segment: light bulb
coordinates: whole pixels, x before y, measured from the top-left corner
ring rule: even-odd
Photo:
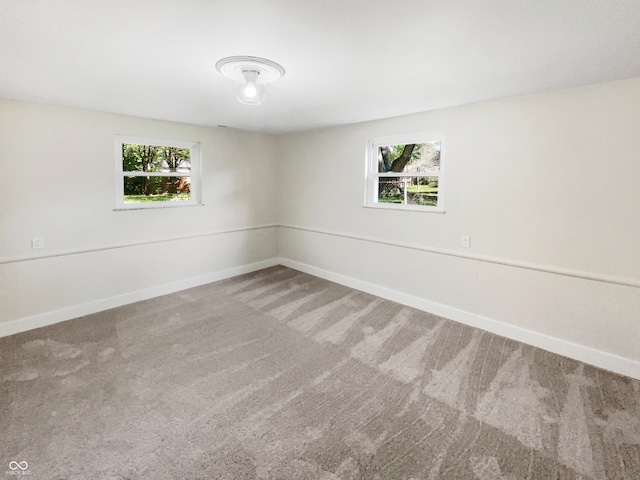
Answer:
[[[238,83],[237,98],[241,103],[249,105],[259,105],[265,97],[265,92],[264,85],[259,82],[260,71],[251,69],[242,70],[242,72],[245,82]]]
[[[244,93],[247,97],[254,98],[257,94],[257,89],[255,83],[251,82],[249,82],[244,88]]]

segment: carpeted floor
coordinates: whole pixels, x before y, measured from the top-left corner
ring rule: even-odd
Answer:
[[[282,267],[276,267],[9,337],[0,340],[0,475],[31,472],[32,479],[463,479],[640,479],[640,382]]]

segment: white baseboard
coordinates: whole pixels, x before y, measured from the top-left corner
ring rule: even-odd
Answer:
[[[336,273],[285,258],[279,258],[279,264],[337,283],[421,310],[527,344],[610,371],[640,380],[640,362],[605,352],[509,324],[463,310],[418,297],[406,294],[402,292]]]
[[[527,344],[610,371],[640,380],[640,362],[605,352],[509,324],[453,307],[411,295],[389,288],[381,286],[285,258],[274,258],[254,263],[232,268],[120,295],[14,320],[0,324],[0,337],[11,335],[132,303],[198,286],[266,268],[279,264],[396,302]]]
[[[198,286],[266,268],[279,264],[278,259],[274,258],[254,263],[240,266],[220,271],[212,272],[205,275],[185,279],[174,282],[94,301],[40,314],[13,320],[0,324],[0,337],[7,336],[95,313],[109,309]]]

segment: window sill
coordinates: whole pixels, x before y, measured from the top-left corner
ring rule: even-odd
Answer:
[[[171,204],[153,205],[145,204],[128,207],[117,207],[112,210],[114,211],[119,211],[142,210],[164,209],[169,208],[179,208],[200,207],[204,206],[204,203],[192,203],[188,204],[179,204],[175,205]]]
[[[367,205],[363,205],[364,208],[367,208],[379,210],[383,210],[398,211],[398,210],[416,212],[427,213],[444,214],[445,212],[444,208],[437,208],[429,209],[422,207],[418,206],[404,205]]]

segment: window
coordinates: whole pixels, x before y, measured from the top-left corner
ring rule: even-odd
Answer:
[[[365,206],[381,208],[440,212],[444,212],[442,193],[443,183],[443,154],[444,134],[439,133],[422,133],[373,139],[368,143],[367,156],[367,173],[365,193]]]
[[[195,142],[154,140],[146,138],[127,137],[117,136],[116,141],[116,209],[135,209],[195,205],[200,204],[200,144]]]

